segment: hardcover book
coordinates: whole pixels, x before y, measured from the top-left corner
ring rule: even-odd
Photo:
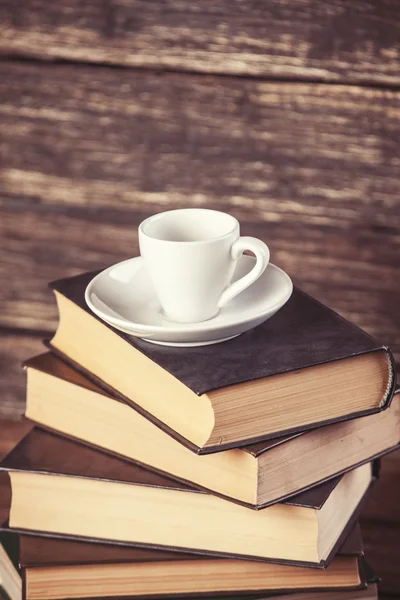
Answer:
[[[292,566],[251,561],[197,556],[184,553],[142,549],[29,536],[20,536],[20,563],[23,573],[27,600],[38,600],[45,597],[50,600],[73,597],[95,597],[166,598],[184,595],[206,596],[212,594],[212,598],[226,593],[240,595],[269,593],[273,591],[342,590],[365,588],[366,584],[362,558],[363,554],[361,538],[357,525],[350,534],[327,569],[304,569]]]
[[[33,429],[1,462],[0,467],[4,488],[0,510],[3,522],[8,520],[10,529],[110,541],[141,546],[171,548],[198,553],[318,566],[326,566],[354,524],[359,507],[373,479],[372,465],[368,463],[299,495],[259,511],[255,511],[181,483],[138,466],[41,430]]]
[[[373,583],[366,588],[354,591],[339,590],[324,592],[300,592],[285,594],[268,593],[262,595],[262,597],[253,595],[245,597],[229,595],[229,600],[234,600],[237,598],[241,600],[326,600],[378,600],[377,585]],[[221,597],[219,596],[212,595],[213,600],[222,600],[227,597],[226,595]],[[101,600],[102,597],[91,597],[91,600]],[[35,597],[35,600],[44,600],[41,598]],[[197,596],[190,596],[194,600]],[[134,596],[130,596],[129,598],[135,598]],[[123,599],[128,600],[128,596]],[[64,598],[61,600],[69,600]]]
[[[199,453],[214,452],[341,420],[377,412],[387,407],[392,396],[395,378],[392,354],[368,335],[296,288],[287,304],[272,318],[249,332],[222,344],[182,349],[154,345],[115,330],[97,318],[87,307],[84,297],[86,287],[96,273],[86,274],[52,283],[61,316],[58,329],[50,344],[54,351],[83,371],[112,394],[123,399],[193,450]]]
[[[193,485],[255,508],[260,508],[284,499],[398,447],[400,440],[400,394],[396,394],[389,408],[382,412],[325,426],[306,432],[295,433],[259,443],[202,456],[196,455],[128,405],[115,399],[87,378],[52,354],[46,353],[27,362],[27,391],[26,416],[40,425],[93,446],[134,461]],[[325,460],[320,460],[321,451]]]

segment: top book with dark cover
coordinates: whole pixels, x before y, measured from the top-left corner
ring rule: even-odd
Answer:
[[[183,349],[154,345],[113,329],[96,317],[87,307],[84,297],[86,286],[97,273],[92,272],[52,283],[60,314],[60,322],[56,333],[50,343],[51,348],[117,397],[129,403],[187,446],[200,453],[217,451],[325,424],[376,412],[387,407],[392,397],[395,380],[393,359],[389,350],[362,331],[296,288],[290,300],[275,316],[258,327],[236,338],[221,344]]]

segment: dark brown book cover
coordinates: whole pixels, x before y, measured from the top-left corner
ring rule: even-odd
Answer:
[[[21,568],[38,567],[43,566],[118,563],[189,560],[194,559],[199,560],[198,556],[192,554],[140,548],[125,547],[99,543],[95,544],[88,542],[37,537],[20,535],[19,544],[19,563]],[[364,556],[363,547],[359,524],[357,523],[343,543],[337,554],[343,556]],[[205,556],[201,559],[210,560],[209,556]]]
[[[0,463],[0,470],[23,471],[51,474],[67,475],[115,482],[168,488],[204,494],[208,493],[190,485],[157,473],[137,464],[98,451],[90,447],[59,436],[45,430],[34,428],[20,442]],[[342,477],[338,476],[311,489],[286,499],[283,503],[318,510],[322,507]]]
[[[50,287],[70,300],[90,315],[175,377],[195,393],[199,395],[218,389],[248,381],[306,368],[380,350],[386,353],[391,366],[392,374],[391,381],[380,408],[385,408],[390,402],[394,388],[394,361],[390,349],[379,344],[369,335],[308,295],[296,288],[287,304],[272,318],[252,330],[222,344],[197,347],[181,348],[156,345],[128,335],[109,326],[90,311],[84,299],[85,290],[88,284],[100,271],[95,271],[50,283]],[[237,446],[243,446],[243,442],[225,444],[200,449],[136,404],[136,409],[182,443],[200,454],[218,451]],[[46,343],[53,351],[82,371],[110,393],[132,404],[132,400],[127,399],[96,376],[90,373],[52,346],[51,341]],[[356,413],[344,416],[340,420],[357,417],[374,411],[361,411]],[[256,444],[259,440],[275,437],[271,435],[251,440]],[[294,427],[281,433],[288,434],[295,432],[298,428]],[[328,420],[320,423],[313,423],[312,427],[333,422]]]
[[[34,428],[0,463],[0,529],[8,530],[8,521],[11,504],[11,488],[8,474],[9,470],[65,475],[126,483],[132,485],[141,485],[161,487],[199,494],[204,492],[157,474],[142,467],[99,452],[91,448],[57,436],[49,432]],[[337,477],[317,487],[287,499],[285,503],[317,510],[322,507],[341,478]],[[268,560],[268,562],[325,568],[349,534],[353,527],[364,499],[363,498],[339,538],[328,558],[319,564],[284,560]],[[196,554],[204,554],[212,556],[224,556],[251,559],[250,557],[228,555],[217,552],[199,551],[192,549],[172,548],[168,550]],[[83,539],[78,536],[53,535],[34,531],[12,530],[19,533],[36,534],[42,537],[54,537],[72,539]],[[110,543],[123,546],[154,547],[146,544],[124,543],[94,539],[93,542]],[[158,549],[166,549],[155,546]]]
[[[115,333],[137,348],[150,359],[169,372],[197,394],[255,379],[304,368],[381,349],[388,351],[386,347],[380,345],[370,336],[300,290],[294,289],[292,296],[288,302],[274,317],[252,330],[224,343],[198,347],[180,348],[155,345],[130,336],[112,328]],[[52,288],[71,300],[91,315],[98,319],[87,306],[83,295],[89,282],[101,271],[96,271],[57,281],[50,284]]]

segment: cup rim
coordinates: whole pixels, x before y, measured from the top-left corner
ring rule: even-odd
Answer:
[[[188,244],[193,245],[208,244],[213,242],[222,240],[230,236],[236,228],[240,229],[239,221],[232,215],[223,211],[213,209],[192,207],[190,208],[186,208],[174,209],[157,213],[148,217],[143,221],[140,224],[138,228],[139,233],[149,239],[160,242],[164,244]],[[223,215],[231,220],[232,226],[228,232],[214,237],[202,240],[187,240],[181,241],[169,240],[165,240],[150,234],[145,231],[146,226],[151,222],[164,216],[173,213],[193,212],[192,211],[207,213],[211,213]]]

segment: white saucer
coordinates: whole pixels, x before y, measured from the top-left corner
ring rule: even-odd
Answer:
[[[261,277],[252,285],[236,297],[216,316],[208,321],[192,324],[182,324],[168,321],[161,313],[161,308],[141,257],[136,257],[117,264],[98,274],[89,284],[85,293],[85,299],[90,309],[99,317],[110,325],[126,333],[153,343],[172,346],[199,346],[212,344],[228,340],[255,327],[273,316],[290,298],[293,287],[291,280],[285,272],[270,263]],[[254,265],[254,257],[243,255],[239,261],[233,279],[238,279],[251,270]]]

